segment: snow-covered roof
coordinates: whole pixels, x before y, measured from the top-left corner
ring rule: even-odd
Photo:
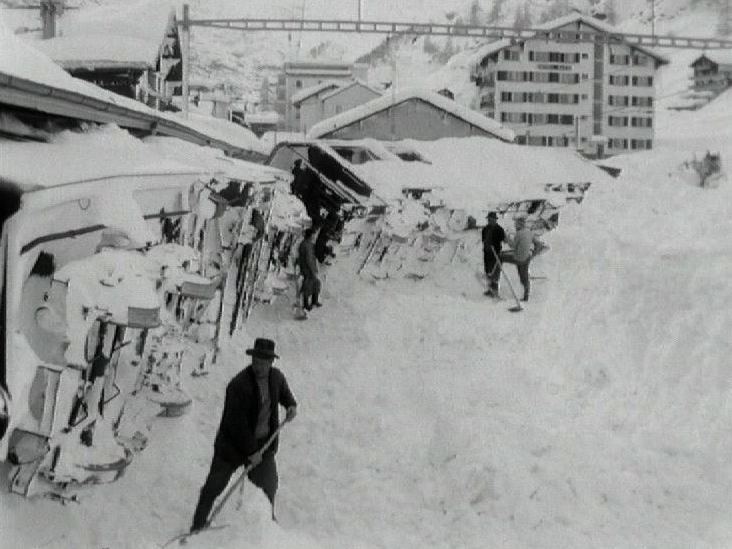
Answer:
[[[93,34],[92,36],[65,36],[34,42],[34,47],[47,55],[65,69],[87,68],[88,69],[118,67],[122,66],[143,69],[154,68],[157,62],[160,46],[160,42],[125,36],[111,36],[102,38]]]
[[[222,172],[228,177],[249,182],[267,183],[288,178],[289,174],[275,168],[242,160],[226,157],[221,150],[209,147],[201,146],[170,137],[150,136],[142,140],[156,155],[177,162],[193,164],[214,172]]]
[[[341,83],[334,81],[326,81],[303,89],[294,94],[291,99],[291,104],[296,105],[307,99],[324,91],[341,86]]]
[[[280,116],[277,112],[273,111],[265,111],[267,112],[245,113],[244,118],[245,123],[264,124],[276,124],[279,122]]]
[[[557,29],[569,24],[580,22],[585,24],[601,32],[616,35],[624,34],[616,28],[606,23],[591,16],[576,12],[564,16],[535,26],[534,29],[548,31]],[[505,48],[515,44],[525,42],[527,38],[521,39],[501,39],[487,44],[479,48],[474,55],[473,60],[475,64],[480,63],[484,58]],[[667,58],[645,47],[635,44],[627,43],[630,47],[638,50],[656,59],[659,63],[666,64],[670,61]]]
[[[605,33],[619,35],[623,34],[620,30],[594,17],[577,12],[574,12],[569,14],[536,26],[535,28],[541,30],[553,30],[569,24],[580,22],[597,30]],[[634,44],[627,43],[630,47],[638,50],[654,58],[659,62],[665,64],[669,63],[668,59],[650,49]]]
[[[0,82],[0,97],[8,103],[45,112],[100,122],[110,122],[125,126],[149,130],[155,123],[158,127],[158,134],[172,135],[196,142],[204,142],[227,149],[242,149],[263,154],[267,151],[252,132],[241,126],[224,121],[192,115],[187,120],[181,115],[157,111],[138,101],[116,94],[70,75],[47,56],[32,46],[39,41],[26,42],[0,24]]]
[[[319,98],[322,100],[326,100],[341,93],[342,92],[354,86],[360,86],[370,91],[379,96],[382,95],[382,92],[370,86],[366,83],[359,79],[354,79],[354,80],[325,93]]]
[[[512,141],[515,137],[515,133],[494,120],[487,117],[439,94],[425,89],[417,88],[406,88],[392,93],[387,93],[364,104],[322,121],[314,125],[307,134],[308,139],[316,139],[387,109],[392,106],[411,100],[419,100],[430,104],[439,109],[449,113],[482,130],[503,140]]]
[[[241,125],[225,120],[190,112],[186,120],[183,113],[166,114],[177,121],[201,132],[231,144],[237,147],[262,154],[267,154],[268,150],[251,130]]]
[[[701,55],[695,59],[691,66],[694,66],[697,62],[703,58],[708,59],[718,65],[732,65],[732,50],[723,50],[714,50],[706,51]]]
[[[169,27],[175,19],[175,11],[171,0],[139,0],[132,2],[123,2],[105,6],[100,6],[66,11],[58,23],[58,35],[65,37],[77,37],[92,36],[111,37],[126,36],[157,43],[158,47],[162,44]]]
[[[129,175],[167,175],[205,173],[206,169],[194,163],[185,164],[164,158],[127,132],[115,126],[105,126],[82,133],[67,131],[52,136],[49,142],[0,141],[3,160],[0,164],[0,179],[17,184],[28,189],[53,187],[66,184]]]
[[[500,39],[482,46],[477,49],[471,59],[474,65],[480,63],[484,58],[505,48],[513,44],[512,40],[507,39]]]

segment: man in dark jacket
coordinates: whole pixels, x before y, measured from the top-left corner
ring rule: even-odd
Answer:
[[[318,300],[321,287],[320,281],[318,277],[318,268],[315,251],[314,242],[315,229],[311,227],[305,230],[304,237],[298,248],[298,262],[303,279],[301,292],[303,301],[303,308],[308,311],[312,310],[312,306],[319,307],[322,305]]]
[[[279,426],[279,404],[286,409],[286,422],[296,416],[297,405],[283,373],[272,365],[276,358],[274,341],[258,337],[253,347],[245,352],[252,357],[252,363],[233,378],[227,386],[223,413],[214,445],[214,454],[207,478],[201,490],[190,531],[196,531],[206,526],[214,501],[227,485],[233,473],[242,465],[253,466],[248,475],[249,480],[264,491],[273,506],[278,483],[275,455],[278,447],[277,437],[268,448],[263,449],[265,443]]]
[[[490,212],[487,217],[487,225],[483,228],[481,233],[483,245],[484,268],[488,283],[488,289],[485,293],[486,296],[497,297],[498,295],[501,269],[497,259],[500,256],[502,244],[506,237],[505,231],[497,222],[497,216],[496,212]]]

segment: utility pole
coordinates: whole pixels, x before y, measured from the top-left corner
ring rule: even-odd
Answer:
[[[189,90],[190,68],[190,42],[189,5],[184,3],[183,8],[182,39],[182,87],[183,103],[184,117],[188,120],[189,108]]]
[[[650,0],[651,2],[651,34],[655,39],[655,0]]]

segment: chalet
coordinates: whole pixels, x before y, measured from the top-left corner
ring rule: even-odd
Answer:
[[[693,87],[694,91],[711,91],[715,97],[728,88],[732,87],[732,51],[728,50],[717,50],[703,53],[690,65],[694,72],[693,77]]]
[[[124,96],[136,99],[156,108],[162,108],[171,103],[172,97],[182,82],[181,49],[178,34],[175,11],[170,3],[146,0],[129,4],[93,8],[65,12],[63,17],[56,23],[55,36],[37,42],[35,46],[72,75]]]
[[[486,45],[477,53],[471,79],[480,87],[477,105],[480,111],[513,129],[517,135],[517,142],[528,145],[575,148],[593,157],[652,148],[655,86],[654,77],[659,66],[667,63],[666,59],[643,46],[628,43],[617,36],[617,30],[596,17],[574,13],[541,25],[542,34],[519,41],[504,39]],[[592,40],[597,34],[606,35],[604,40]]]
[[[394,141],[411,138],[419,140],[431,141],[446,137],[484,136],[510,142],[514,140],[514,133],[494,120],[467,108],[435,92],[419,89],[405,89],[387,93],[362,105],[336,115],[313,126],[306,135],[310,139],[326,138],[341,139],[353,139],[372,138],[385,141]]]
[[[298,130],[304,133],[317,123],[325,119],[336,115],[363,104],[382,95],[379,91],[360,80],[355,79],[349,82],[340,82],[328,81],[306,89],[293,97],[293,105],[295,112],[295,118],[299,125]]]

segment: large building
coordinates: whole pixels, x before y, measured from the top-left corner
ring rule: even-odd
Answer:
[[[307,139],[319,139],[324,138],[350,140],[369,138],[385,141],[399,141],[405,139],[412,139],[430,141],[448,137],[465,137],[478,136],[498,139],[508,142],[514,141],[514,133],[497,122],[455,102],[436,92],[420,89],[405,88],[397,91],[391,91],[364,104],[343,112],[320,122],[312,127],[307,134]]]
[[[649,49],[606,36],[618,32],[599,19],[575,13],[540,26],[549,33],[521,41],[501,40],[484,46],[478,54],[471,76],[480,89],[477,106],[480,111],[514,130],[519,143],[538,146],[574,147],[586,154],[599,157],[631,151],[652,148],[654,132],[653,125],[656,69],[668,61]],[[601,40],[582,38],[604,34]]]
[[[293,61],[285,63],[282,71],[278,77],[276,89],[275,110],[280,114],[282,122],[282,129],[288,131],[295,131],[299,130],[299,124],[295,117],[296,111],[292,107],[292,100],[293,96],[303,90],[317,85],[327,81],[349,81],[355,78],[366,79],[367,65],[336,62],[310,61]]]

